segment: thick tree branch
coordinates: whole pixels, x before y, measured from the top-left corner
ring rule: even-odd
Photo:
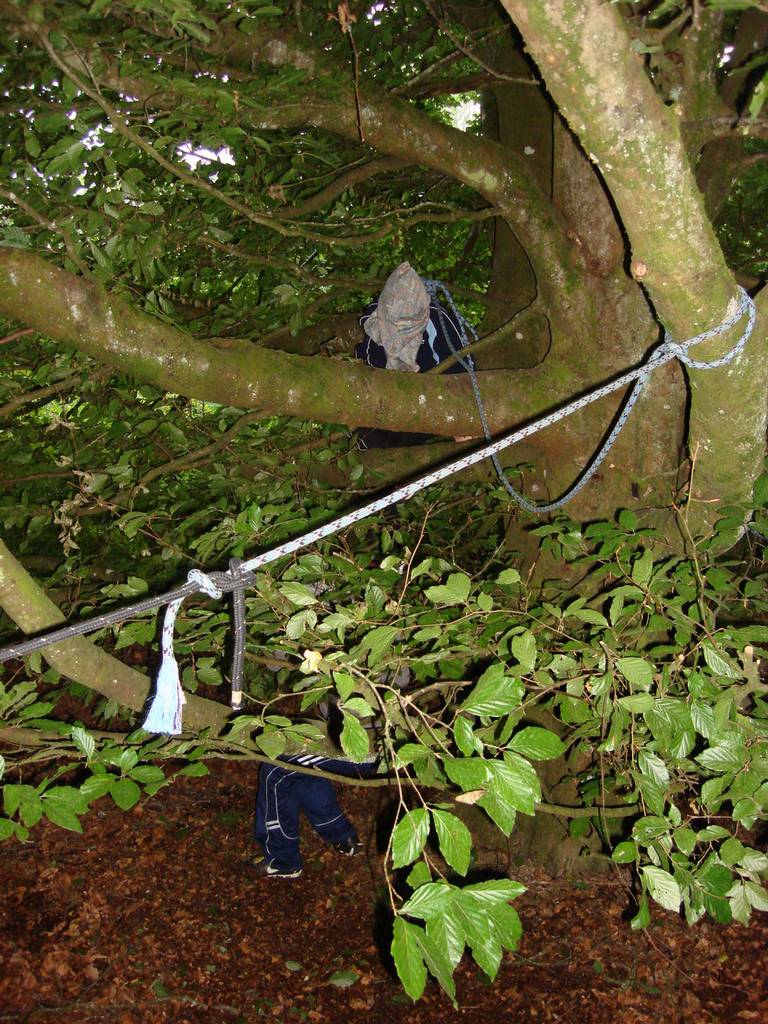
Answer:
[[[720,138],[726,137],[739,136],[768,139],[768,118],[757,118],[739,117],[734,114],[723,115],[682,122],[682,128],[684,132],[695,137],[699,145]]]
[[[289,328],[284,326],[257,339],[255,343],[264,348],[270,348],[307,356],[312,356],[326,349],[330,351],[351,351],[360,340],[361,332],[358,314],[330,314],[302,330],[296,336],[292,335]]]
[[[400,160],[388,157],[372,160],[352,168],[344,173],[316,194],[294,205],[282,208],[278,212],[279,216],[287,218],[299,218],[321,209],[340,195],[349,187],[366,181],[375,176],[405,167],[405,163]]]
[[[0,246],[0,312],[140,380],[180,394],[272,414],[296,415],[318,421],[421,431],[451,436],[477,433],[477,415],[467,375],[434,376],[384,372],[353,362],[305,357],[264,349],[239,341],[220,343],[193,338],[179,329],[136,310],[109,294],[103,287],[55,267],[29,251]],[[482,373],[480,377],[493,431],[498,432],[569,397],[573,386],[561,367],[552,369],[545,365],[527,371]],[[621,368],[621,357],[607,352],[601,377]]]

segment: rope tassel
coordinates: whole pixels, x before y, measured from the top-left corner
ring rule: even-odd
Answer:
[[[179,735],[181,731],[182,708],[186,700],[181,684],[178,665],[173,648],[173,643],[175,620],[183,599],[171,602],[167,607],[162,630],[162,660],[156,681],[155,692],[143,725],[145,731],[153,733],[165,733],[171,735]]]
[[[161,636],[162,660],[156,681],[155,692],[143,724],[144,731],[172,735],[180,735],[182,730],[182,709],[186,699],[181,683],[178,665],[174,652],[174,633],[176,617],[184,599],[180,598],[169,603],[166,609]],[[209,597],[218,598],[222,597],[222,592],[207,575],[197,570],[192,570],[188,575],[188,582],[197,585],[198,589],[206,593]]]

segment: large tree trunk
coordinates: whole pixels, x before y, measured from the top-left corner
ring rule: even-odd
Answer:
[[[566,0],[503,0],[526,42],[559,109],[603,175],[632,247],[632,271],[647,291],[661,322],[681,341],[719,324],[734,307],[735,284],[726,266],[687,159],[678,124],[660,100],[631,44],[618,8],[592,0],[576,5]],[[764,384],[766,365],[765,327],[761,322],[748,350],[725,369],[689,371],[690,401],[688,448],[697,463],[693,482],[691,526],[695,533],[711,526],[721,505],[750,500],[752,483],[762,467],[767,411]],[[695,359],[719,358],[731,348],[744,327],[743,322],[722,336],[697,348]],[[638,411],[637,423],[663,410],[654,379],[652,405]],[[654,446],[658,451],[665,444],[651,428]]]

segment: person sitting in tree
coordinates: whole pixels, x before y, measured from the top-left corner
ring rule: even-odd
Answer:
[[[451,313],[431,299],[421,278],[408,262],[403,262],[390,274],[378,298],[367,306],[360,319],[365,338],[355,348],[355,356],[374,368],[424,373],[462,349],[460,329]],[[428,434],[367,428],[357,428],[358,448],[388,448],[423,444],[433,436]],[[446,373],[466,372],[465,366],[458,361],[446,369]],[[464,363],[474,368],[471,355],[463,356]],[[455,441],[466,441],[470,437],[455,437]]]

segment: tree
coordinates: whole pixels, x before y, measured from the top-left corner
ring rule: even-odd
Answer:
[[[761,4],[543,2],[315,4],[153,2],[28,5],[0,0],[5,147],[0,180],[0,308],[13,361],[2,413],[18,420],[4,450],[10,468],[0,602],[9,619],[29,633],[63,618],[26,570],[44,573],[70,613],[168,585],[194,558],[206,567],[295,533],[344,504],[349,485],[371,490],[446,457],[451,441],[390,455],[354,453],[339,426],[427,430],[446,438],[477,432],[477,411],[466,376],[382,374],[347,358],[356,336],[355,313],[402,257],[447,283],[482,327],[479,382],[494,434],[511,429],[638,363],[657,341],[660,323],[679,341],[718,325],[735,307],[737,290],[727,254],[749,251],[748,271],[765,273],[759,235],[732,223],[747,173],[753,210],[764,192],[763,54],[768,22]],[[714,557],[741,537],[764,459],[765,291],[757,294],[758,323],[746,350],[723,370],[657,369],[601,475],[568,506],[571,519],[538,530],[566,582],[542,597],[526,588],[499,545],[511,511],[485,483],[441,493],[458,508],[468,499],[501,512],[472,513],[472,532],[455,541],[456,521],[419,500],[332,546],[259,578],[251,607],[252,692],[267,706],[232,723],[213,694],[191,699],[186,722],[205,742],[148,741],[143,734],[42,727],[62,676],[108,699],[101,716],[141,709],[150,681],[114,655],[155,635],[146,617],[121,628],[112,655],[81,639],[31,659],[5,696],[10,723],[2,735],[24,764],[81,756],[92,770],[78,785],[9,783],[1,834],[23,836],[42,814],[70,828],[92,800],[108,792],[123,807],[166,781],[157,758],[186,755],[194,773],[207,755],[274,757],[309,734],[269,708],[283,691],[301,693],[304,711],[331,685],[347,705],[345,747],[355,753],[363,742],[356,714],[384,712],[391,762],[421,786],[455,786],[505,833],[540,802],[539,759],[552,810],[569,820],[572,841],[615,842],[614,859],[637,862],[644,893],[665,906],[744,919],[765,901],[758,883],[765,859],[729,832],[692,829],[697,814],[725,807],[746,828],[763,814],[765,777],[763,688],[749,646],[765,639],[738,607],[759,592]],[[428,858],[408,876],[415,893],[397,909],[396,948],[408,992],[418,992],[428,967],[446,988],[465,939],[488,974],[520,932],[508,902],[514,883],[461,890],[433,880]],[[618,406],[618,399],[598,402],[507,455],[532,497],[559,495],[586,462]],[[468,868],[469,833],[452,811],[426,805],[408,810],[392,836],[395,868],[420,857],[432,822],[444,861],[461,875]],[[181,621],[188,687],[218,686],[226,626],[222,613],[198,604]],[[452,124],[458,97],[481,89],[484,117],[463,131]],[[405,700],[385,680],[405,660],[414,666],[419,688]],[[732,349],[744,323],[697,348],[696,357],[710,361]],[[569,599],[562,588],[577,572],[591,578],[584,596]],[[519,550],[532,536],[514,517],[506,544]],[[637,817],[626,838],[610,826]]]

